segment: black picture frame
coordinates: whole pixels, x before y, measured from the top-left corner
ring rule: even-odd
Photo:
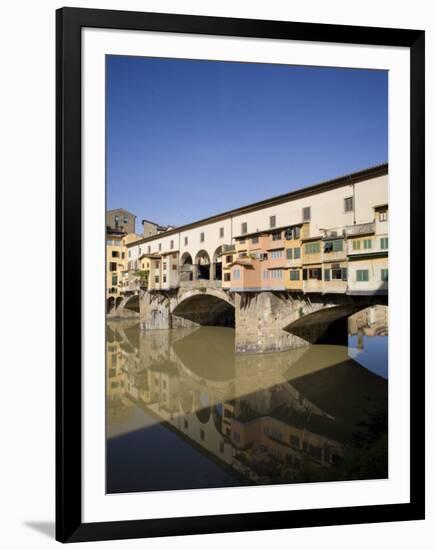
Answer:
[[[56,376],[56,540],[63,542],[71,542],[290,528],[425,519],[424,373],[424,272],[418,267],[423,265],[425,252],[424,227],[424,129],[424,72],[425,32],[418,30],[349,26],[150,13],[72,8],[61,8],[56,12],[56,109],[57,251]],[[81,333],[82,297],[80,281],[82,264],[81,193],[81,29],[85,27],[153,31],[293,40],[395,46],[409,48],[411,65],[410,96],[411,145],[410,149],[411,233],[411,319],[420,319],[419,323],[411,322],[410,345],[410,411],[410,503],[192,517],[178,517],[94,523],[82,523],[82,453],[81,372]]]

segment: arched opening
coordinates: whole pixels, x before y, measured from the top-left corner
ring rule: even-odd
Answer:
[[[123,297],[122,296],[118,296],[115,301],[115,307],[116,305],[117,309],[123,300]]]
[[[235,312],[234,308],[229,302],[214,296],[207,294],[196,294],[181,302],[173,311],[173,316],[179,317],[190,321],[196,324],[201,325],[223,326],[228,327],[235,327]]]
[[[115,304],[115,298],[113,297],[109,297],[107,300],[106,307],[107,305],[107,313],[109,313],[113,308]]]
[[[139,295],[134,295],[129,298],[127,302],[125,303],[124,308],[139,313],[140,309],[139,302]]]
[[[180,282],[186,282],[193,281],[194,275],[194,268],[192,258],[189,253],[185,252],[181,257],[180,262]]]
[[[195,259],[196,271],[196,280],[209,280],[210,276],[211,264],[209,254],[204,250],[200,250],[197,254]]]
[[[213,257],[213,279],[219,281],[223,280],[222,279],[222,256],[221,258],[222,250],[222,245],[215,250]]]

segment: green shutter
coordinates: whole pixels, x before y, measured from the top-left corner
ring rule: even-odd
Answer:
[[[330,270],[328,269],[324,269],[324,281],[330,281]]]
[[[292,248],[288,248],[287,250],[286,248],[286,253],[287,259],[292,259]]]

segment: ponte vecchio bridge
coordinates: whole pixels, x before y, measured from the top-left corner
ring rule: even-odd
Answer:
[[[346,319],[350,315],[373,304],[387,304],[388,280],[388,165],[380,165],[217,215],[126,244],[126,268],[123,273],[122,290],[124,297],[118,307],[111,310],[110,316],[122,315],[122,311],[136,310],[144,331],[196,325],[235,326],[236,350],[240,352],[280,351],[319,342],[346,343]]]

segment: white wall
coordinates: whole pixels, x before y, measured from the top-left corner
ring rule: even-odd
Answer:
[[[52,0],[35,2],[24,0],[20,2],[7,2],[2,5],[2,32],[0,36],[2,57],[2,80],[0,103],[4,154],[0,165],[2,204],[7,205],[5,227],[18,223],[21,247],[5,240],[13,265],[23,265],[23,249],[31,265],[37,265],[31,276],[32,292],[26,291],[29,287],[29,271],[24,269],[14,270],[14,288],[2,295],[2,325],[10,329],[6,335],[2,332],[2,364],[5,383],[0,401],[2,425],[2,451],[0,455],[2,524],[0,535],[2,546],[10,550],[25,548],[36,550],[60,547],[44,533],[53,531],[47,524],[54,519],[54,166],[55,131],[54,120],[54,10],[64,3]],[[75,6],[192,13],[215,15],[378,26],[394,26],[410,28],[425,28],[432,33],[427,35],[428,97],[434,96],[435,54],[434,32],[436,25],[429,0],[406,2],[371,0],[363,2],[309,0],[302,2],[223,0],[196,1],[192,0],[76,0],[66,3]],[[431,506],[426,523],[416,522],[187,537],[146,541],[147,548],[196,549],[210,548],[267,547],[316,549],[325,548],[364,550],[389,546],[399,550],[417,547],[431,548],[436,536],[434,506],[436,492],[434,469],[428,468],[428,491]],[[101,547],[107,549],[144,548],[144,541],[102,542]],[[434,369],[428,369],[428,410],[434,419],[436,405],[431,396],[435,387]],[[39,231],[37,243],[27,247],[31,225],[36,213]],[[433,432],[427,465],[435,462],[434,423],[427,422],[428,437]],[[433,161],[428,140],[428,182],[432,182]],[[428,119],[434,131],[435,107],[428,101]],[[435,191],[428,189],[428,214],[436,209],[429,204]],[[430,348],[428,365],[435,365],[436,355]],[[5,286],[9,278],[9,270],[1,270]],[[435,229],[434,218],[428,215],[428,228]],[[436,327],[428,325],[428,341]],[[429,287],[429,299],[434,299],[434,291]],[[35,529],[30,524],[43,524]]]

